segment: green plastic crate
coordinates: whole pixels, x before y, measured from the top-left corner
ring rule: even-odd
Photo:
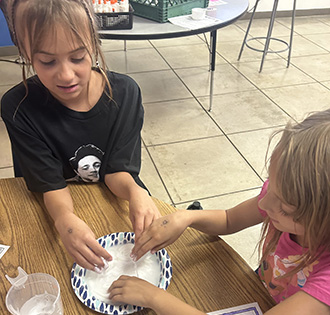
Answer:
[[[169,18],[177,16],[191,14],[191,9],[196,7],[207,8],[209,0],[131,0],[129,1],[132,6],[134,10],[134,15],[136,15],[153,20],[159,22],[167,22]]]

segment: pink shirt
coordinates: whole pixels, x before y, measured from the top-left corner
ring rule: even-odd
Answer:
[[[277,303],[279,303],[288,297],[301,290],[307,293],[322,302],[330,306],[330,252],[323,253],[319,259],[301,270],[295,276],[276,279],[279,276],[288,272],[298,265],[297,260],[303,253],[303,248],[298,244],[292,240],[289,233],[283,232],[276,247],[275,251],[271,253],[261,265],[258,271],[259,276],[267,289]],[[259,200],[263,198],[267,192],[268,180],[264,184],[261,192],[259,196]],[[271,224],[265,241],[264,248],[268,243],[271,231],[276,228]],[[265,211],[258,209],[264,217],[267,216]]]

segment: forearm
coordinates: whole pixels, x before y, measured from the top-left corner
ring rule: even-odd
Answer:
[[[118,173],[106,174],[105,177],[105,183],[110,190],[118,197],[122,199],[129,200],[130,200],[132,196],[136,193],[145,193],[147,196],[148,194],[149,193],[138,185],[136,183],[132,176],[129,173],[125,172],[116,172]]]
[[[234,233],[248,227],[262,222],[262,217],[258,209],[258,198],[256,197],[245,201],[230,209],[226,210],[199,210],[187,211],[188,221],[188,226],[189,226],[205,233],[213,235],[224,235]]]
[[[179,299],[165,291],[161,289],[158,289],[156,294],[153,297],[152,295],[149,307],[155,311],[159,315],[180,315],[184,314],[195,315],[204,315],[206,314],[185,303]]]
[[[185,210],[189,216],[188,224],[187,227],[191,227],[205,233],[210,235],[229,234],[232,232],[228,230],[227,219],[227,214],[225,210],[195,210],[191,211],[189,210]]]
[[[44,193],[43,196],[44,201],[47,211],[54,221],[55,225],[55,227],[60,218],[71,215],[73,214],[74,210],[72,198],[69,190],[67,186],[66,188],[61,189]]]

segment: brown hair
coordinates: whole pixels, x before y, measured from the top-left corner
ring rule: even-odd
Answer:
[[[73,40],[78,40],[86,49],[96,66],[100,71],[109,90],[109,98],[112,94],[110,84],[106,75],[106,65],[104,56],[101,50],[99,37],[97,30],[97,21],[90,1],[86,0],[14,0],[12,6],[11,22],[13,35],[20,54],[26,60],[22,62],[22,68],[23,82],[26,88],[26,97],[28,93],[26,79],[26,73],[29,73],[33,64],[33,57],[46,37],[54,35],[56,31],[56,26],[61,25],[66,30]],[[29,47],[25,46],[22,40],[23,36],[28,39]]]
[[[279,132],[283,132],[281,138],[277,144],[272,154],[271,160],[276,159],[277,172],[275,182],[277,188],[280,195],[287,204],[293,205],[296,209],[292,215],[293,221],[299,223],[304,227],[305,233],[304,237],[305,251],[299,261],[299,265],[285,276],[289,276],[294,274],[303,268],[313,263],[325,251],[330,251],[330,235],[329,231],[330,221],[330,110],[316,112],[312,114],[303,121],[293,125],[289,123],[284,130],[276,132],[270,139],[269,144]],[[276,230],[272,236],[263,253],[260,262],[264,261],[267,256],[274,250],[282,232]],[[263,225],[261,242],[259,244],[259,249],[261,253],[262,242],[265,238],[269,227],[270,222],[267,218]]]

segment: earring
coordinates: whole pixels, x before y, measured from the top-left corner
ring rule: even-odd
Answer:
[[[97,59],[96,61],[96,68],[99,69],[100,67],[99,61]]]

